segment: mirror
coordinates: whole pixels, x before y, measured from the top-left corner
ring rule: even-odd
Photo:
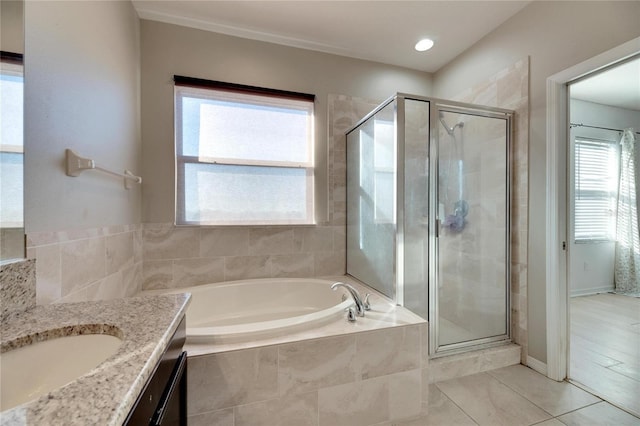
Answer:
[[[0,5],[0,127],[0,261],[25,257],[24,217],[23,210],[23,166],[24,162],[23,127],[23,92],[24,80],[23,65],[24,43],[24,0],[1,0]]]

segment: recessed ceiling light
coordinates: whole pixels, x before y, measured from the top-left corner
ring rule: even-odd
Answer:
[[[414,49],[420,52],[426,51],[432,48],[434,44],[433,40],[425,38],[417,42]]]

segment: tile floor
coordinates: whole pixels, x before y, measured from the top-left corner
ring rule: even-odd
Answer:
[[[495,426],[500,425],[510,426],[527,425],[552,426],[594,426],[598,425],[625,426],[640,426],[640,418],[623,411],[567,382],[556,382],[522,365],[516,365],[478,374],[436,383],[430,386],[428,416],[410,421],[399,423],[385,423],[384,426],[428,426],[481,425]]]

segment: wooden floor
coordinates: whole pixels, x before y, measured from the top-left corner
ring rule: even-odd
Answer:
[[[570,314],[571,320],[570,329],[571,337],[569,378],[585,386],[598,396],[635,414],[640,416],[640,298],[611,294],[610,293],[570,298]]]

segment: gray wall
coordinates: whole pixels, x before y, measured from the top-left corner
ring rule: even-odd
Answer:
[[[143,222],[174,222],[174,174],[173,75],[179,75],[316,94],[316,155],[318,200],[317,213],[321,222],[326,214],[327,95],[332,93],[382,100],[399,91],[429,96],[431,90],[431,76],[427,73],[376,63],[245,39],[153,21],[141,20],[142,72],[142,100],[143,174],[145,181],[143,193]]]
[[[128,169],[140,174],[139,99],[139,20],[130,2],[97,1],[93,2],[40,2],[28,1],[25,7],[25,141],[25,225],[27,233],[91,228],[112,225],[140,223],[140,187],[126,191],[121,180],[89,170],[77,178],[66,177],[64,166],[65,148],[72,148],[81,155],[95,159],[98,165],[118,171]]]
[[[2,0],[0,3],[0,50],[16,53],[23,53],[24,49],[23,26],[24,21],[23,16],[24,3],[22,0],[16,1]]]
[[[529,334],[529,355],[539,360],[546,361],[545,259],[546,169],[546,79],[550,76],[640,35],[640,28],[637,18],[640,14],[640,2],[543,2],[532,3],[446,66],[439,70],[434,77],[434,87],[435,95],[442,98],[452,97],[525,56],[530,56],[530,108],[529,153],[530,167],[528,289]]]

